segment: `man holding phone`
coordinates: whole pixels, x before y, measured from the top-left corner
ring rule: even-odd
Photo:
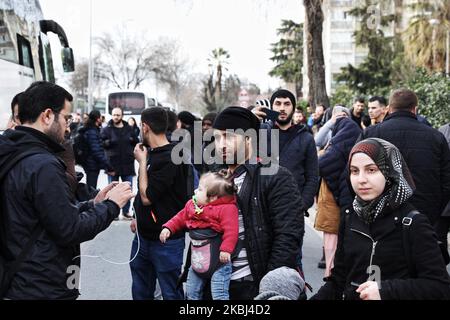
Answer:
[[[274,112],[279,113],[275,121],[268,121],[261,125],[261,129],[274,130],[279,130],[279,164],[289,170],[293,175],[297,182],[302,200],[302,212],[308,210],[314,204],[314,197],[318,188],[319,179],[318,170],[318,161],[317,154],[313,137],[308,131],[305,125],[301,124],[293,125],[292,120],[296,107],[296,100],[294,95],[288,90],[281,89],[275,92],[271,97],[270,102],[273,110],[268,111],[261,107],[256,107],[252,112],[261,120],[267,118],[272,117]],[[302,235],[297,263],[300,270],[302,270],[302,265],[301,261],[302,257],[301,250],[303,239]],[[269,140],[267,146],[271,146]],[[270,133],[267,135],[270,140]]]

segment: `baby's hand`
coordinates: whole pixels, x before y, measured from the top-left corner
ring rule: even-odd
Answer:
[[[223,263],[227,263],[231,261],[231,257],[230,253],[226,252],[220,252],[220,262]]]
[[[171,233],[169,229],[165,228],[161,231],[160,235],[160,239],[161,243],[165,243],[168,238],[170,237]]]

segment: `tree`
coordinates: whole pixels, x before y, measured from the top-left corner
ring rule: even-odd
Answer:
[[[228,65],[228,59],[230,58],[230,54],[226,50],[222,48],[217,48],[212,51],[208,59],[208,65],[210,69],[210,73],[204,81],[203,96],[203,100],[205,104],[208,111],[219,111],[223,106],[225,102],[223,98],[223,85],[222,81],[224,69],[227,70],[225,66]]]
[[[405,87],[414,91],[418,97],[419,101],[419,113],[427,117],[427,118],[436,129],[445,124],[450,123],[450,94],[449,96],[450,88],[450,78],[441,73],[430,74],[424,69],[418,69],[414,76],[404,81],[402,85]]]
[[[217,48],[212,51],[208,60],[209,64],[207,65],[211,68],[215,68],[216,72],[214,88],[214,94],[217,100],[221,98],[222,92],[222,83],[223,69],[227,70],[225,66],[228,65],[228,60],[230,56],[228,52],[222,48]]]
[[[178,107],[180,105],[185,106],[190,102],[183,99],[186,97],[186,93],[193,86],[198,86],[197,79],[191,76],[191,70],[188,59],[181,55],[179,43],[173,40],[160,38],[153,49],[153,63],[152,70],[155,74],[156,80],[164,84],[168,87],[169,95],[175,102]]]
[[[80,59],[75,68],[75,71],[73,72],[68,80],[68,84],[72,91],[74,96],[74,107],[77,108],[83,109],[87,107],[88,93],[88,83],[89,63],[88,59]],[[95,91],[98,98],[100,96],[99,92],[101,91],[103,84],[103,79],[101,79],[99,73],[94,69],[93,93]],[[99,61],[94,61],[95,66]],[[95,96],[94,99],[95,102]]]
[[[450,48],[446,48],[446,41],[447,33],[450,32],[450,1],[446,0],[440,0],[428,1],[420,0],[410,6],[417,14],[412,18],[410,23],[403,35],[406,56],[407,60],[415,66],[424,68],[430,71],[445,71],[445,59],[446,49],[450,51]],[[437,24],[433,26],[430,22],[432,18]]]
[[[282,37],[278,42],[271,44],[271,50],[273,54],[271,60],[275,62],[276,66],[269,72],[269,76],[282,78],[286,83],[295,83],[296,93],[298,97],[302,96],[302,85],[303,79],[302,75],[303,59],[303,24],[298,24],[291,20],[282,20],[281,27],[277,30],[277,34]]]
[[[145,40],[145,36],[139,33],[132,34],[125,28],[118,28],[112,34],[105,33],[95,41],[98,48],[98,54],[97,58],[98,62],[95,67],[100,76],[110,84],[120,89],[136,89],[140,87],[143,82],[150,79],[155,68],[155,58],[152,43]]]
[[[323,51],[322,35],[324,16],[321,6],[322,4],[322,0],[303,0],[305,11],[305,19],[307,62],[309,85],[309,95],[308,100],[311,106],[315,106],[318,104],[324,104],[327,108],[329,105],[329,100],[326,89],[325,74],[325,67]]]
[[[394,36],[386,37],[382,29],[396,20],[395,14],[381,15],[380,12],[375,13],[370,9],[383,5],[382,1],[373,2],[372,0],[365,0],[362,6],[352,9],[349,14],[356,17],[361,21],[359,29],[354,32],[355,42],[357,46],[368,48],[368,54],[363,62],[357,67],[349,64],[341,69],[341,73],[336,78],[338,81],[345,82],[347,86],[353,90],[359,95],[377,94],[382,95],[388,93],[392,84],[392,77],[394,70],[394,62],[397,54]]]

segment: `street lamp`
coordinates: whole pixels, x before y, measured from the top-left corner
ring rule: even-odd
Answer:
[[[88,81],[88,112],[92,111],[93,109],[93,71],[92,50],[92,17],[93,13],[92,12],[92,0],[90,0],[90,22],[89,49],[89,60]]]

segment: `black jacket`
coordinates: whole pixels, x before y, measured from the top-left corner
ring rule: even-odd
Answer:
[[[133,128],[126,122],[122,121],[124,126],[120,128],[115,127],[112,120],[107,124],[109,125],[101,130],[101,138],[103,141],[103,145],[110,163],[114,170],[116,176],[135,176],[134,160],[134,148],[139,141],[138,137],[137,137]]]
[[[261,169],[267,166],[247,164],[237,168],[236,172],[238,176],[242,170],[246,170],[246,176],[240,191],[238,199],[238,204],[242,212],[245,231],[245,245],[250,268],[255,281],[259,282],[266,273],[279,267],[286,266],[296,269],[296,258],[300,250],[299,246],[300,240],[304,233],[304,219],[301,197],[295,180],[292,175],[286,168],[279,167],[277,174],[261,175]]]
[[[411,200],[411,204],[415,206],[421,213],[427,215],[433,225],[444,210],[450,199],[450,153],[448,145],[443,134],[437,130],[418,122],[416,116],[410,112],[405,112],[401,111],[388,115],[381,124],[366,129],[361,136],[360,140],[372,137],[380,138],[390,142],[396,146],[402,154],[408,166],[416,185],[416,190]]]
[[[327,183],[327,184],[334,196],[337,204],[343,209],[350,207],[353,201],[353,198],[347,181],[348,173],[347,165],[350,152],[359,136],[361,131],[354,121],[348,118],[339,118],[336,122],[329,145],[325,153],[319,157],[319,169],[320,175]]]
[[[361,284],[369,280],[368,268],[371,264],[378,267],[381,282],[380,295],[382,300],[405,300],[450,299],[450,279],[445,267],[435,234],[426,216],[421,214],[415,216],[409,230],[411,255],[416,271],[416,277],[412,278],[409,273],[408,265],[404,247],[402,219],[414,208],[405,203],[402,207],[377,219],[370,227],[361,221],[353,210],[349,210],[341,221],[338,244],[331,276],[326,283],[312,299],[326,300],[345,299],[359,299],[359,295],[356,291],[357,287],[351,283]]]
[[[106,156],[102,141],[100,135],[100,129],[96,127],[82,127],[79,129],[79,133],[84,135],[85,140],[88,144],[89,150],[85,165],[82,167],[86,171],[98,171],[102,169],[106,171],[114,171],[108,160]]]
[[[287,141],[283,148],[279,149],[279,165],[288,169],[293,175],[298,185],[301,194],[303,210],[308,210],[314,203],[314,198],[317,192],[319,184],[319,178],[317,153],[314,140],[312,136],[308,131],[304,125],[299,125],[295,134],[293,134],[291,139]],[[268,129],[268,146],[270,149],[271,143],[270,134],[270,130],[274,128],[272,122],[269,122],[261,125],[261,129]]]
[[[79,266],[80,260],[74,258],[80,255],[80,243],[93,239],[97,234],[106,229],[119,213],[119,207],[110,200],[93,206],[92,202],[77,206],[70,191],[66,176],[64,163],[54,155],[63,148],[44,134],[31,128],[19,127],[5,133],[6,140],[0,140],[0,169],[9,156],[4,145],[8,142],[19,148],[28,148],[32,146],[41,149],[41,153],[30,156],[17,163],[8,173],[0,186],[0,199],[2,216],[0,221],[1,253],[4,258],[10,261],[15,260],[30,237],[36,227],[42,230],[39,238],[32,247],[28,256],[15,276],[6,297],[12,299],[24,300],[29,299],[76,299],[79,293],[77,289],[69,289],[67,284],[74,271],[70,266]]]

